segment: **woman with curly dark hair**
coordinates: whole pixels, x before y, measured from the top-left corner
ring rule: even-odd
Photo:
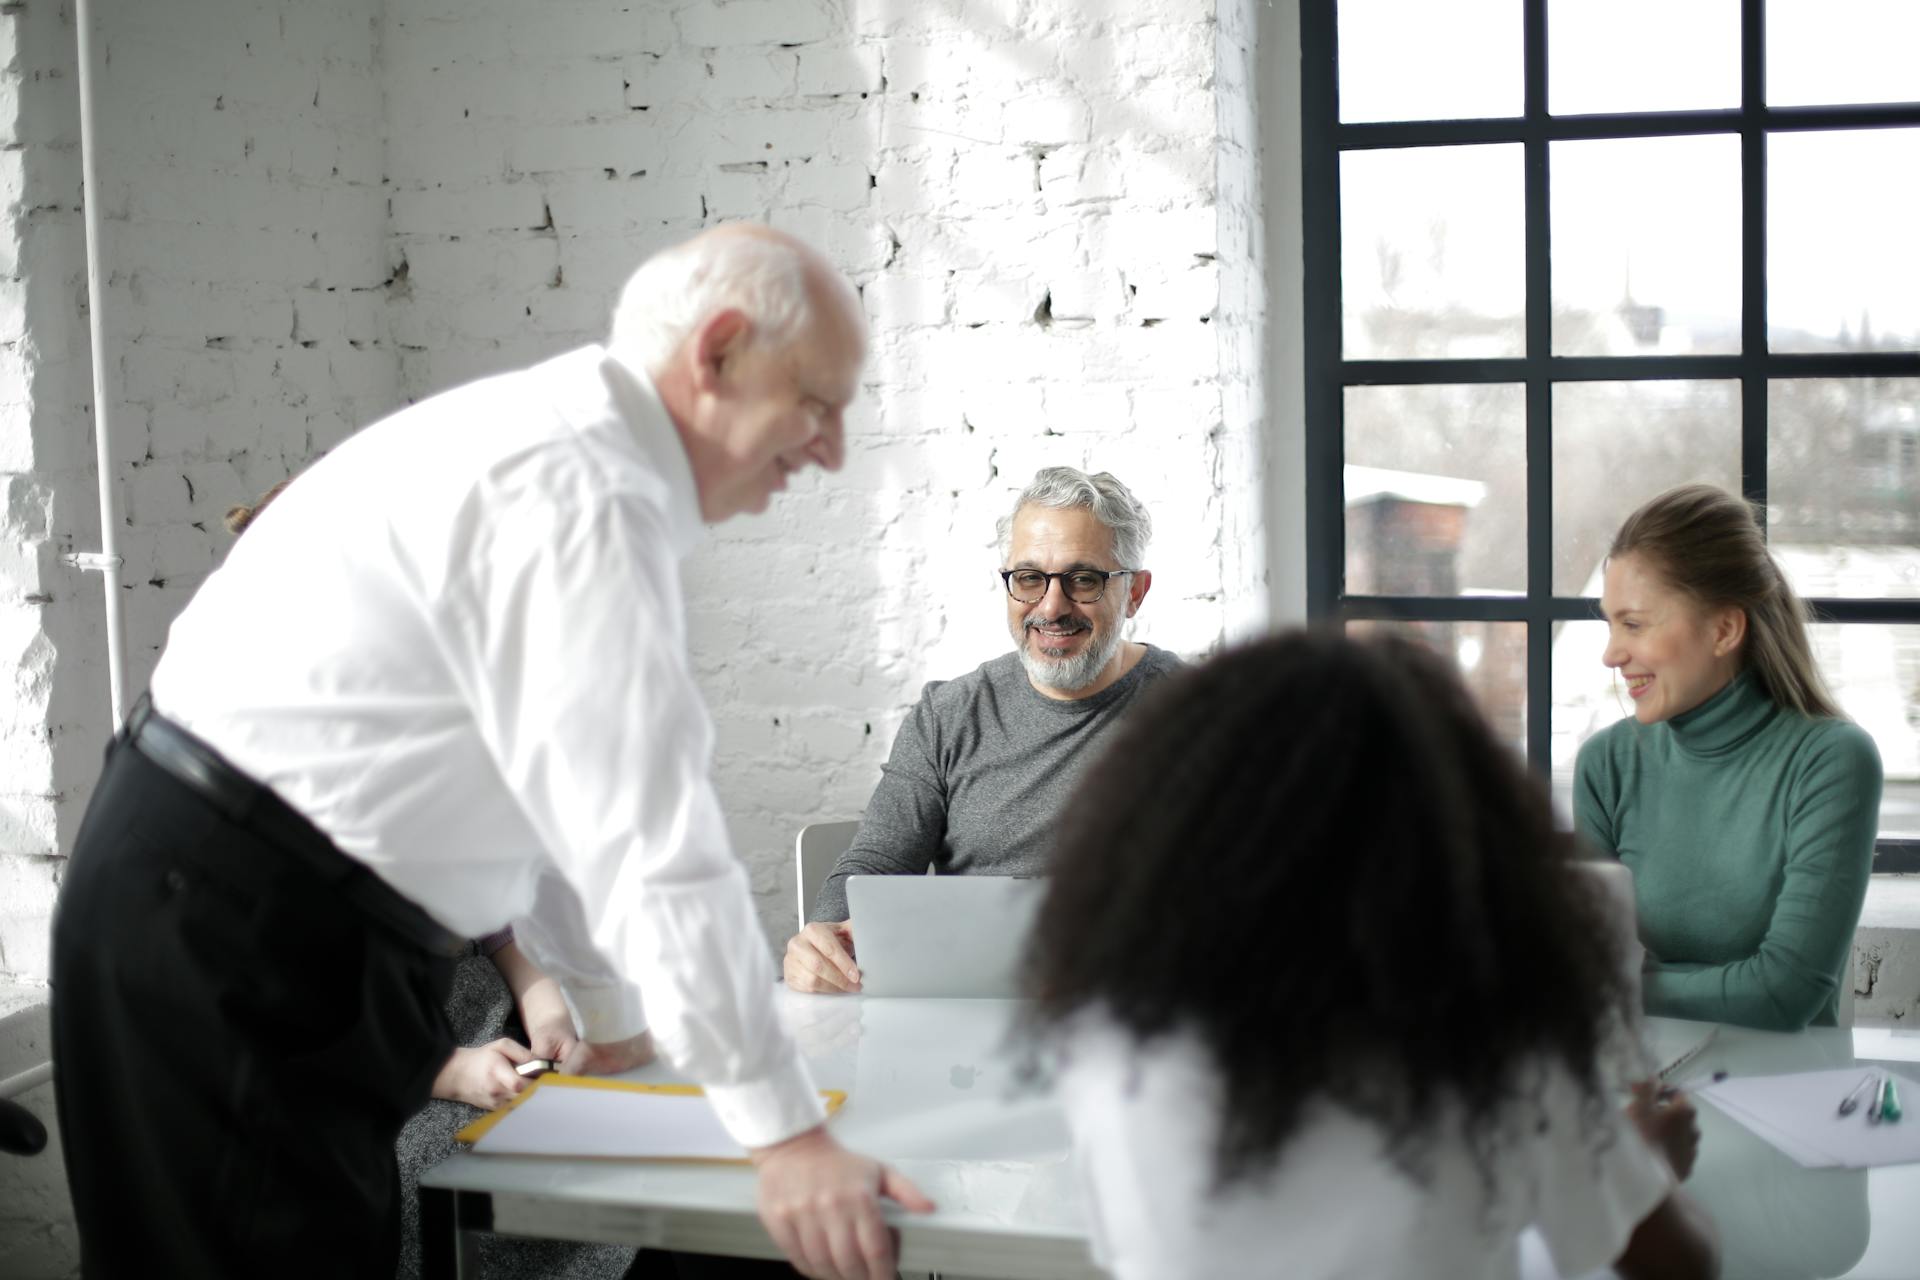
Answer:
[[[1633,992],[1603,903],[1553,819],[1545,791],[1492,735],[1451,670],[1410,643],[1299,633],[1245,647],[1168,681],[1091,773],[1066,816],[1052,883],[1027,956],[1035,1029],[1060,1055],[1059,1081],[1089,1188],[1097,1255],[1120,1277],[1514,1276],[1521,1230],[1537,1226],[1563,1274],[1616,1265],[1626,1275],[1713,1275],[1717,1265],[1712,1227],[1674,1184],[1690,1170],[1698,1133],[1690,1105],[1640,1089],[1623,1115],[1610,1088],[1629,1073]]]

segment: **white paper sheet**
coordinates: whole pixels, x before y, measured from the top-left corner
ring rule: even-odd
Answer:
[[[1920,1161],[1920,1121],[1911,1118],[1876,1125],[1869,1123],[1866,1100],[1847,1118],[1836,1114],[1841,1099],[1868,1074],[1869,1068],[1856,1066],[1823,1071],[1768,1076],[1732,1077],[1700,1089],[1697,1094],[1802,1164],[1811,1167],[1863,1168]],[[1920,1097],[1920,1086],[1904,1075],[1893,1073],[1904,1107]]]
[[[1803,1167],[1812,1168],[1839,1168],[1839,1157],[1807,1145],[1753,1113],[1736,1107],[1722,1099],[1716,1104],[1723,1113],[1787,1155]]]
[[[728,1136],[705,1096],[637,1092],[628,1090],[575,1086],[552,1081],[543,1081],[480,1137],[472,1149],[475,1153],[587,1158],[716,1159],[746,1159],[747,1151]]]

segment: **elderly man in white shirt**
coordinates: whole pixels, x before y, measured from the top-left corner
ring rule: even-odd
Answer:
[[[660,1052],[706,1088],[722,1121],[759,1165],[762,1216],[778,1244],[810,1276],[892,1276],[880,1197],[931,1208],[911,1183],[828,1137],[814,1084],[772,1009],[774,972],[709,779],[712,728],[687,666],[679,562],[706,523],[761,509],[806,465],[835,470],[866,344],[855,293],[814,251],[764,227],[715,229],[646,262],[627,285],[609,342],[442,394],[367,428],[320,461],[272,504],[176,621],[144,706],[115,744],[70,865],[55,927],[55,1057],[70,1178],[88,1274],[391,1274],[395,1238],[392,1140],[450,1050],[442,1007],[446,950],[505,923],[567,994],[582,1040],[563,1070],[620,1070]]]

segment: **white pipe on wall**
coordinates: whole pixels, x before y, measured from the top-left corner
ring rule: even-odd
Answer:
[[[91,0],[77,0],[76,14],[84,210],[94,416],[102,551],[97,555],[77,555],[69,559],[81,568],[100,570],[104,583],[110,700],[114,726],[124,724],[127,710],[124,683],[124,635],[120,572],[122,561],[117,548],[120,523],[115,496],[111,423],[113,401],[107,385],[108,356],[105,331],[105,275],[101,260],[102,224],[95,103]]]

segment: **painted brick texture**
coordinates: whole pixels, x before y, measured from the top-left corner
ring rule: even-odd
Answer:
[[[212,0],[163,7],[107,0],[100,19],[114,74],[104,78],[102,174],[133,688],[143,684],[169,621],[223,552],[219,516],[393,405],[601,338],[618,285],[645,254],[719,220],[761,217],[821,245],[861,287],[874,341],[843,474],[805,479],[766,516],[725,524],[688,565],[691,645],[718,726],[717,780],[774,944],[791,929],[789,848],[802,822],[859,813],[896,727],[925,680],[955,675],[1007,648],[992,525],[1036,467],[1057,462],[1115,471],[1153,506],[1155,584],[1136,634],[1190,654],[1265,617],[1255,401],[1258,286],[1244,130],[1247,34],[1229,34],[1209,1],[847,4],[800,0],[619,4],[610,1],[370,0],[328,5]],[[95,542],[71,17],[53,0],[28,0],[4,21],[32,35],[4,77],[37,112],[20,148],[0,153],[20,268],[0,285],[1,382],[0,461],[19,544],[6,554],[0,635],[22,674],[0,713],[6,800],[0,811],[11,915],[0,914],[1,968],[31,979],[43,962],[45,910],[108,731],[98,583],[60,567],[58,554]]]
[[[383,115],[374,60],[379,7],[370,0],[308,5],[292,0],[214,0],[166,6],[112,0],[96,5],[97,102],[114,476],[121,510],[129,689],[142,689],[173,617],[225,551],[222,516],[399,400],[398,362],[386,340],[387,225]],[[5,58],[0,75],[0,193],[0,480],[8,529],[0,559],[0,648],[15,664],[0,699],[0,973],[19,981],[45,980],[47,922],[60,872],[110,733],[101,581],[62,564],[64,553],[99,550],[74,21],[70,4],[33,0],[0,6]]]
[[[1232,102],[1216,102],[1223,37],[1210,2],[841,5],[740,0],[672,6],[547,5],[535,19],[514,4],[393,0],[383,45],[395,250],[407,281],[392,302],[405,391],[410,398],[601,337],[618,285],[643,254],[721,219],[763,218],[821,245],[862,289],[874,342],[842,475],[806,478],[767,515],[723,525],[688,564],[691,647],[718,726],[717,781],[774,941],[792,931],[790,842],[803,822],[859,814],[897,725],[927,679],[953,676],[1008,648],[993,524],[1037,467],[1058,462],[1116,472],[1155,512],[1154,585],[1135,634],[1189,654],[1264,620],[1264,562],[1254,418],[1258,277],[1247,230],[1258,182],[1235,177],[1231,212],[1216,197],[1219,167],[1248,165],[1250,19],[1228,43],[1236,67]],[[1231,155],[1216,146],[1226,122],[1238,130]]]

